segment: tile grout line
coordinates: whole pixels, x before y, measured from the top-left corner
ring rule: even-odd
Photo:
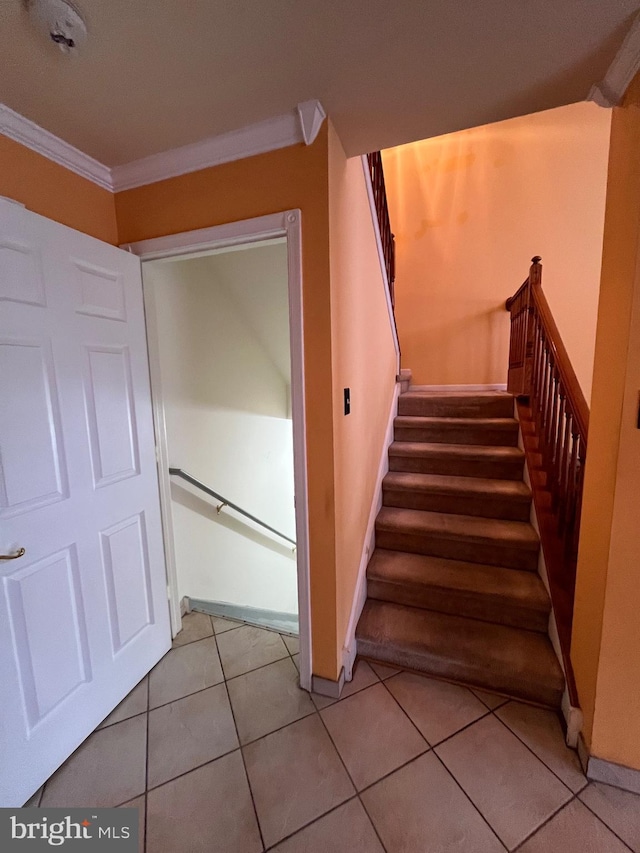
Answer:
[[[478,813],[502,847],[506,849],[506,845],[499,836],[454,775],[437,753],[435,749],[490,715],[495,716],[504,729],[514,736],[566,789],[571,796],[565,801],[513,848],[513,853],[519,850],[576,799],[608,830],[614,835],[627,850],[632,850],[604,820],[579,798],[589,785],[588,780],[586,785],[575,793],[552,768],[514,731],[496,713],[512,701],[519,701],[505,699],[501,705],[491,708],[469,688],[465,688],[488,710],[483,714],[433,746],[429,743],[409,714],[390,690],[385,682],[397,676],[392,676],[388,679],[383,679],[372,669],[376,680],[360,688],[342,699],[331,702],[326,709],[381,683],[424,742],[428,748],[413,757],[362,789],[358,790],[322,716],[323,709],[318,708],[312,700],[312,709],[306,714],[258,737],[244,744],[240,743],[240,737],[229,689],[229,682],[290,658],[298,674],[298,688],[299,686],[299,672],[295,666],[294,655],[285,642],[282,634],[275,630],[269,632],[279,634],[287,654],[283,657],[227,679],[222,663],[217,642],[218,638],[214,630],[213,634],[182,644],[171,649],[175,650],[194,643],[213,638],[223,677],[222,681],[167,702],[152,709],[149,680],[147,684],[147,709],[139,714],[135,714],[103,727],[107,729],[146,713],[145,783],[143,795],[145,807],[144,828],[144,850],[147,850],[149,816],[148,807],[149,793],[239,750],[242,761],[263,851],[271,850],[355,799],[359,801],[383,849],[386,850],[375,824],[368,812],[362,798],[364,793],[425,755],[430,751],[434,752],[437,759],[471,805],[474,811]],[[342,765],[355,793],[343,801],[274,843],[268,849],[265,844],[244,754],[244,748],[284,729],[311,716],[314,712],[319,716],[321,724]],[[149,744],[150,712],[219,686],[225,684],[225,691],[237,738],[238,746],[227,752],[149,788]],[[45,780],[38,801],[39,808],[44,796],[49,780]],[[228,633],[246,624],[242,622],[234,628],[221,633]],[[310,698],[315,694],[303,690]]]
[[[224,684],[226,688],[226,692],[234,722],[238,739],[238,746],[202,763],[182,772],[147,789],[153,791],[158,789],[169,783],[186,775],[193,771],[204,767],[245,747],[256,743],[272,734],[279,732],[296,722],[306,718],[317,712],[315,705],[308,713],[297,719],[284,724],[283,725],[245,743],[241,743],[231,700],[226,681],[219,682],[219,683],[180,698],[185,699],[214,688],[222,686]],[[177,699],[156,708],[150,709],[150,712],[157,710],[162,707],[181,701],[181,699]],[[118,725],[117,722],[111,725]],[[251,672],[258,671],[253,669]],[[284,658],[280,660],[285,660],[288,658]],[[138,714],[137,716],[142,716],[142,714]],[[125,722],[125,720],[121,720],[120,722]],[[278,663],[278,660],[273,663]],[[260,667],[260,669],[266,667]],[[264,665],[269,666],[270,664]]]
[[[173,782],[197,770],[199,770],[223,758],[227,757],[235,752],[240,750],[240,747],[238,746],[221,754],[215,758],[208,760],[189,769],[179,773],[175,776],[163,781],[148,789],[146,793],[152,793],[172,782]],[[114,808],[118,808],[121,807],[132,798],[129,799],[117,804]]]
[[[357,793],[315,818],[289,834],[278,840],[273,844],[265,849],[264,853],[268,853],[281,844],[293,838],[299,833],[312,826],[324,818],[333,813],[348,803],[358,799]]]
[[[218,686],[228,681],[232,681],[265,668],[286,659],[292,656],[288,655],[283,657],[234,676],[230,678],[226,678],[221,664],[223,679],[215,683],[208,686],[183,695],[158,705],[152,707],[148,710],[154,711],[174,703],[211,689]],[[131,716],[102,727],[100,730],[106,729],[137,716],[141,716],[145,711]],[[210,637],[205,639],[212,639]]]
[[[147,851],[147,838],[148,816],[149,811],[148,802],[149,757],[149,736],[150,714],[150,678],[147,674],[147,700],[146,723],[146,740],[145,763],[145,785],[144,798],[145,812],[143,825],[144,837],[144,842],[143,851]]]
[[[380,682],[383,686],[388,694],[392,699],[420,736],[426,743],[428,748],[432,750],[432,745],[418,727],[409,714],[404,708],[386,684],[381,678]],[[390,678],[396,677],[395,675]]]
[[[447,742],[458,734],[490,716],[494,717],[528,749],[540,763],[554,775],[569,792],[572,795],[564,802],[553,813],[534,829],[514,848],[513,853],[518,849],[557,814],[577,797],[577,793],[574,793],[522,740],[497,716],[496,711],[503,707],[511,701],[518,701],[516,700],[509,700],[494,709],[488,709],[489,713],[484,715],[466,726],[454,734],[442,741],[433,748],[434,753],[443,766],[456,783],[470,802],[506,849],[506,845],[498,835],[480,809],[473,801],[453,773],[447,766],[442,758],[436,753],[436,748]]]
[[[262,851],[265,851],[265,843],[252,788],[250,779],[247,768],[242,744],[228,687],[226,676],[223,681],[231,714],[233,721],[241,759],[250,796],[255,820],[259,836]],[[222,662],[216,640],[216,648],[222,669]]]
[[[451,778],[475,811],[487,826],[493,835],[506,851],[509,849],[477,805],[474,802],[461,784],[439,755],[437,753],[434,748],[432,751],[434,755],[445,771]],[[480,718],[481,719],[485,719],[486,715]]]
[[[511,853],[515,853],[519,850],[557,816],[562,811],[572,803],[577,798],[577,794],[573,794],[571,798],[556,809],[536,827],[521,841],[514,847]]]
[[[323,718],[319,709],[316,709],[316,713],[320,720],[320,722],[330,741],[355,791],[355,796],[360,803],[380,843],[383,850],[388,853],[387,849],[382,840],[375,824],[371,818],[361,798],[361,793],[356,785],[336,744]],[[377,679],[377,674],[374,673]]]
[[[574,799],[577,799],[595,818],[614,834],[615,837],[626,847],[633,853],[634,853],[633,848],[622,839],[614,829],[596,813],[591,809],[589,805],[580,798],[580,794],[584,792],[591,783],[587,783],[589,784],[579,792],[575,794]],[[619,790],[626,790],[624,789],[616,789]],[[606,784],[605,782],[600,784]]]
[[[481,817],[495,837],[498,839],[499,843],[506,847],[489,822],[478,808],[435,750],[440,746],[467,729],[489,716],[493,713],[483,701],[476,697],[487,710],[479,717],[464,726],[452,734],[432,746],[420,731],[419,733],[425,741],[429,745],[429,749],[407,762],[403,765],[375,782],[362,790],[364,791],[406,766],[412,762],[423,756],[430,751],[434,754],[437,759],[451,777],[475,810]],[[417,730],[419,731],[410,716],[387,686],[385,681],[381,680],[394,700],[409,719]],[[475,696],[470,689],[460,686]],[[398,676],[391,676],[388,680]]]
[[[537,758],[543,765],[550,772],[570,791],[573,796],[577,796],[582,791],[586,785],[578,791],[574,791],[569,786],[553,769],[544,759],[535,752],[533,748],[520,737],[517,732],[513,731],[509,725],[505,722],[493,711],[492,712],[493,716],[512,734],[516,737],[516,739],[526,747],[528,751]],[[501,706],[495,710],[499,710],[506,706]],[[571,748],[566,747],[568,751]]]
[[[325,730],[326,730],[329,737],[339,757],[356,792],[355,795],[342,803],[339,804],[333,808],[319,816],[313,820],[297,829],[290,835],[278,840],[275,845],[273,845],[269,848],[264,848],[270,850],[275,846],[285,840],[295,835],[302,830],[307,827],[311,825],[336,809],[348,802],[352,799],[357,798],[361,803],[365,812],[369,818],[377,835],[378,835],[377,830],[374,824],[361,799],[360,794],[365,792],[367,790],[385,779],[389,776],[421,757],[431,750],[431,751],[435,751],[435,747],[442,745],[444,743],[471,726],[490,715],[496,716],[500,723],[520,741],[540,762],[555,776],[558,776],[532,751],[530,747],[525,743],[513,732],[509,728],[494,712],[500,709],[496,707],[495,711],[487,707],[487,713],[478,718],[457,731],[448,737],[439,742],[432,747],[428,746],[427,750],[426,750],[383,776],[379,779],[362,789],[362,791],[358,791],[343,761],[341,756],[336,747],[332,737],[328,731],[323,719],[321,715],[320,709],[314,708],[315,709],[305,716],[286,724],[255,739],[244,744],[240,744],[238,748],[242,755],[243,761],[243,765],[244,763],[244,756],[242,753],[243,747],[259,741],[267,737],[271,734],[281,731],[294,723],[306,718],[315,712],[319,716]],[[570,804],[574,799],[576,799],[583,789],[579,792],[573,792],[565,784],[565,786],[570,792],[572,796],[564,803],[551,815],[531,832],[518,846],[519,848],[527,840],[530,838],[544,826],[548,822],[564,808]],[[474,809],[480,813],[484,820],[490,828],[495,836],[495,832],[491,826],[479,810],[475,805],[470,799],[455,777],[436,753],[436,756],[440,762],[444,766],[446,770],[456,783],[456,784],[463,792],[465,796],[471,803]],[[186,775],[194,770],[207,765],[216,761],[220,758],[224,757],[236,751],[235,749],[221,755],[214,759],[196,767],[182,773],[170,780],[167,780],[153,789],[161,787],[174,779],[180,778],[182,776]],[[245,767],[245,772],[249,786],[250,792],[252,798],[252,802],[254,807],[254,812],[256,815],[256,821],[257,819],[257,813],[255,807],[255,803],[248,778],[248,774],[246,772],[246,764]],[[237,725],[235,722],[235,717],[231,703],[231,702],[227,687],[227,694],[232,713],[234,720],[234,724],[236,727],[236,732],[238,736],[238,741],[240,741],[239,734],[237,730]],[[598,820],[618,838],[617,834],[598,816],[594,815]],[[362,688],[351,695],[355,695],[362,692],[370,687],[375,686],[375,683]],[[395,702],[399,704],[397,699],[391,694]],[[621,843],[625,844],[625,847],[628,847],[622,839],[620,839]],[[408,716],[408,715],[400,705],[402,711]],[[290,652],[288,657],[292,658],[293,656]],[[264,666],[268,666],[269,664],[268,664],[258,668],[259,669],[264,668]],[[422,734],[421,735],[427,744],[428,743]],[[378,676],[379,682],[377,683],[385,683],[380,680]],[[226,686],[226,678],[224,682]],[[587,808],[586,804],[582,804]],[[260,830],[259,822],[258,820],[258,825]],[[344,697],[347,699],[351,697]],[[562,782],[561,778],[558,780]],[[218,684],[213,686],[219,686]],[[210,689],[209,687],[204,689]],[[179,701],[178,699],[173,701]],[[501,839],[500,841],[501,845],[502,843]],[[343,700],[337,700],[340,701],[345,701]],[[280,660],[287,659],[284,658]],[[237,676],[233,678],[240,677]],[[387,691],[390,693],[392,691]],[[413,721],[411,721],[414,726]],[[483,705],[486,703],[482,703]]]

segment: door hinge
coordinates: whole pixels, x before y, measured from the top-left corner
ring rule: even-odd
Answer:
[[[161,463],[160,462],[160,450],[158,446],[156,444],[155,449],[155,455],[157,464]]]
[[[169,585],[168,584],[166,588],[167,592],[167,597],[170,602],[172,598],[171,592],[171,589]]]

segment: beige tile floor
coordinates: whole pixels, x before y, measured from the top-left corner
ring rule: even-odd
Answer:
[[[29,804],[47,806],[133,806],[140,809],[141,849],[149,853],[368,853],[556,853],[640,853],[640,797],[603,785],[586,783],[575,754],[564,746],[560,722],[551,712],[386,667],[361,662],[339,702],[303,692],[297,687],[297,639],[195,612],[187,617],[171,651],[51,778]]]

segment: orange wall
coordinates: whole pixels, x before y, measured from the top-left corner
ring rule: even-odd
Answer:
[[[593,755],[640,770],[640,542],[638,535],[638,484],[640,480],[640,432],[636,427],[640,373],[640,288],[638,260],[640,244],[640,75],[636,76],[621,106],[613,111],[600,298],[598,317],[592,399],[571,655],[585,721],[583,733]]]
[[[111,192],[76,174],[58,164],[0,134],[0,194],[23,203],[30,210],[112,244],[117,244],[117,233],[114,198]]]
[[[302,210],[305,361],[312,620],[313,634],[313,673],[329,679],[336,679],[339,673],[341,649],[337,645],[336,611],[334,457],[332,379],[328,185],[328,146],[326,125],[312,146],[298,145],[118,193],[115,198],[120,243],[126,243],[201,228],[294,208]]]
[[[329,125],[329,187],[333,393],[334,465],[336,521],[337,631],[338,648],[342,649],[349,622],[371,506],[376,497],[377,474],[386,436],[388,418],[394,390],[397,364],[378,253],[362,164],[359,157],[347,159],[338,136]],[[351,413],[346,417],[343,412],[343,390],[346,386],[351,390]]]
[[[0,193],[21,201],[34,211],[114,244],[126,243],[244,219],[293,208],[302,210],[306,400],[313,649],[313,673],[331,680],[339,677],[344,643],[395,380],[395,356],[360,158],[347,160],[336,133],[325,125],[313,146],[295,146],[112,195],[88,181],[8,139],[0,136]],[[346,419],[342,414],[342,388],[352,388],[353,411]]]
[[[590,394],[599,283],[610,123],[610,112],[586,102],[390,149],[383,154],[391,220],[397,244],[396,310],[404,367],[412,368],[414,384],[490,384],[506,382],[509,324],[504,302],[526,278],[532,255],[543,255],[543,286],[587,400]]]

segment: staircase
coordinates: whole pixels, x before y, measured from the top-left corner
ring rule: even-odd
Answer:
[[[523,481],[524,454],[518,447],[518,423],[514,418],[514,398],[508,393],[430,393],[410,390],[400,395],[393,442],[389,449],[389,471],[383,482],[383,505],[376,522],[376,547],[367,569],[367,599],[356,632],[359,656],[555,708],[560,706],[565,678],[547,635],[550,601],[537,571],[540,542],[530,520],[531,493]]]

